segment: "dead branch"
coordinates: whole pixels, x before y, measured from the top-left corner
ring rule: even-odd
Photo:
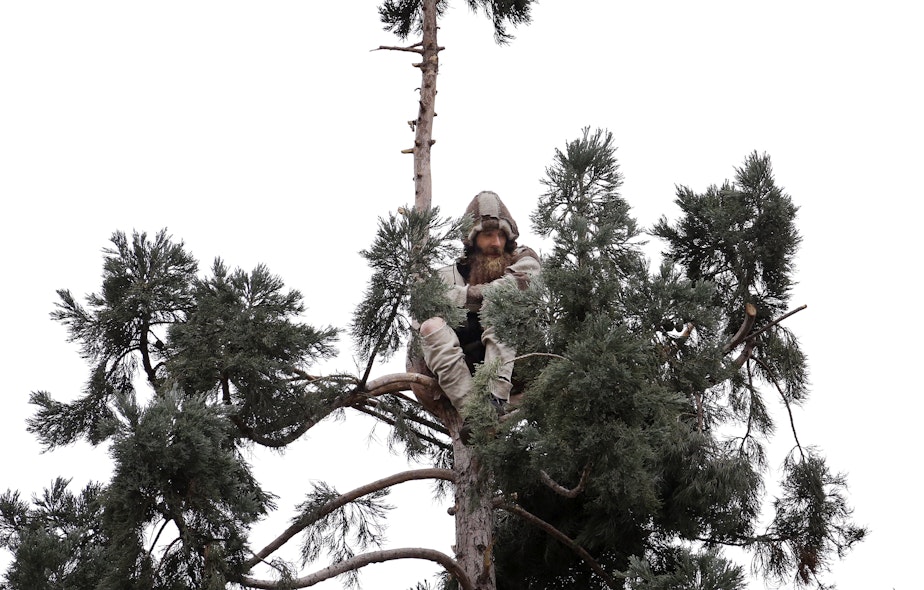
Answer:
[[[379,50],[398,51],[411,52],[423,55],[422,42],[418,42],[413,45],[404,47],[402,46],[386,46],[382,45],[378,47],[369,51],[381,51]]]
[[[543,530],[551,536],[569,548],[576,554],[613,590],[617,590],[621,589],[621,585],[616,582],[588,552],[576,542],[549,523],[543,520],[515,504],[505,503],[501,503],[498,507],[519,516],[531,524]]]
[[[726,354],[738,346],[746,339],[756,320],[757,312],[757,307],[750,303],[745,304],[745,317],[741,325],[738,330],[729,342],[724,345],[722,349],[723,354]]]
[[[279,536],[258,552],[250,559],[243,564],[247,570],[265,559],[281,547],[293,537],[310,525],[335,510],[365,495],[408,481],[426,479],[442,479],[455,482],[456,474],[450,469],[428,468],[401,472],[365,485],[337,497],[314,511],[299,518]]]
[[[540,478],[543,484],[544,484],[558,494],[564,497],[571,498],[575,498],[584,491],[588,477],[590,473],[590,466],[587,466],[583,471],[580,479],[578,483],[574,488],[568,489],[558,483],[549,476],[545,470],[540,470]]]
[[[423,559],[433,561],[440,564],[456,579],[463,590],[475,590],[475,587],[457,562],[445,554],[435,550],[423,548],[402,548],[396,549],[376,551],[359,555],[295,580],[281,582],[267,581],[243,576],[239,582],[246,587],[270,590],[277,590],[303,588],[311,586],[344,573],[358,569],[370,564],[400,559]]]
[[[801,306],[790,311],[767,324],[747,337],[749,339],[754,339],[759,335],[793,315],[807,308],[806,304]]]

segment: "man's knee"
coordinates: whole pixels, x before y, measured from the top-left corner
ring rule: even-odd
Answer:
[[[441,317],[433,317],[423,322],[420,327],[420,335],[426,337],[438,331],[444,327],[446,323]]]

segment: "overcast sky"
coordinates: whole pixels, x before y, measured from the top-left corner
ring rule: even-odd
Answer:
[[[920,587],[918,533],[924,526],[917,489],[922,403],[919,297],[922,136],[922,16],[913,2],[807,2],[546,0],[534,8],[534,21],[507,48],[493,45],[490,23],[454,0],[440,28],[441,60],[433,150],[434,204],[456,216],[479,190],[496,190],[520,222],[523,244],[540,246],[527,224],[553,151],[588,125],[613,131],[625,183],[622,191],[643,226],[675,213],[674,186],[680,183],[700,191],[731,176],[751,150],[770,153],[778,182],[800,208],[798,225],[803,237],[793,304],[809,308],[788,320],[809,357],[814,394],[796,417],[801,443],[821,447],[835,470],[848,472],[856,519],[872,533],[828,577],[842,590]],[[369,51],[397,41],[379,27],[375,0],[250,2],[232,1],[91,1],[0,2],[0,254],[2,261],[0,365],[6,386],[0,425],[4,446],[0,487],[37,493],[57,475],[73,476],[75,485],[108,476],[106,450],[79,446],[44,455],[25,430],[30,390],[47,390],[63,401],[78,395],[88,372],[62,327],[49,320],[58,287],[84,294],[99,289],[101,253],[113,231],[170,229],[207,268],[215,256],[248,270],[261,261],[306,295],[309,323],[345,326],[369,275],[357,251],[369,245],[378,217],[413,201],[411,146],[419,76],[411,54]],[[343,491],[403,468],[368,437],[369,423],[350,415],[347,422],[324,425],[285,455],[254,455],[255,469],[281,497],[279,520],[256,535],[265,540],[279,532],[310,479],[323,479]],[[426,484],[406,484],[391,500],[402,507],[393,518],[388,547],[424,544],[449,553],[453,525],[443,503],[431,502]],[[397,563],[367,567],[361,576],[366,588],[407,588],[436,570],[428,564]],[[793,442],[780,414],[776,464]],[[354,370],[350,343],[344,340],[337,368]]]

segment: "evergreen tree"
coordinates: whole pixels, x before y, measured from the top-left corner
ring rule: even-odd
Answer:
[[[458,442],[459,416],[444,405],[433,414],[401,393],[414,385],[436,387],[431,378],[413,372],[370,379],[375,358],[395,354],[411,334],[410,318],[449,312],[430,270],[452,257],[462,223],[439,217],[438,210],[404,210],[384,220],[366,256],[374,272],[351,328],[359,351],[368,361],[359,375],[312,376],[310,365],[331,355],[336,330],[300,323],[301,298],[261,265],[248,274],[217,261],[203,279],[186,248],[162,231],[156,235],[115,233],[105,259],[102,289],[82,305],[66,290],[53,317],[66,324],[92,367],[84,396],[67,405],[42,392],[32,395],[38,410],[29,427],[49,450],[83,437],[94,443],[110,441],[115,474],[106,486],[94,484],[75,497],[62,479],[30,505],[9,490],[0,500],[3,544],[15,557],[5,577],[10,588],[147,588],[300,587],[378,561],[409,557],[435,560],[464,588],[743,588],[742,572],[719,553],[725,544],[750,548],[761,571],[777,581],[818,582],[831,558],[842,555],[866,533],[850,521],[843,476],[832,473],[819,453],[795,440],[769,526],[759,527],[767,469],[763,444],[774,431],[767,391],[788,408],[807,399],[805,359],[785,321],[797,237],[794,204],[775,184],[768,156],[750,154],[732,180],[698,193],[678,187],[679,221],[661,220],[651,232],[667,244],[666,258],[653,273],[640,251],[642,235],[618,191],[622,181],[610,132],[588,130],[556,153],[532,219],[537,232],[553,241],[542,277],[527,290],[490,289],[483,314],[522,354],[514,376],[527,387],[523,405],[500,421],[484,404],[470,404],[474,446]],[[252,475],[244,453],[252,444],[283,448],[325,417],[347,407],[391,424],[394,442],[403,444],[409,455],[432,460],[433,468],[404,472],[343,494],[322,483],[309,493],[294,524],[262,550],[248,546],[248,527],[275,507]],[[411,479],[435,479],[459,488],[462,457],[477,477],[456,503],[458,524],[488,535],[497,583],[471,575],[463,559],[422,548],[377,550],[387,488]],[[278,580],[255,580],[250,570],[300,533],[305,536],[305,557],[331,552],[332,569],[300,577],[282,561]],[[472,522],[478,502],[491,506],[489,523]],[[475,387],[485,387],[492,367],[480,367]]]
[[[432,560],[446,569],[445,588],[695,588],[725,590],[744,587],[742,569],[722,557],[721,546],[741,546],[753,552],[759,570],[771,579],[818,585],[827,564],[864,537],[865,530],[851,523],[843,476],[830,471],[820,453],[794,440],[768,526],[759,525],[768,470],[764,445],[775,429],[768,392],[787,410],[807,399],[806,360],[793,333],[785,327],[796,252],[795,205],[774,181],[769,156],[751,153],[732,179],[702,193],[678,187],[679,220],[662,219],[649,233],[666,244],[665,258],[653,271],[641,251],[643,236],[619,190],[622,181],[610,132],[588,129],[555,153],[532,221],[537,232],[553,243],[540,279],[528,289],[486,288],[483,315],[521,353],[514,378],[525,390],[523,405],[501,419],[477,394],[462,417],[445,400],[434,402],[435,381],[416,364],[412,317],[453,316],[432,269],[452,260],[466,221],[446,219],[431,204],[429,163],[438,62],[437,17],[449,6],[446,0],[386,0],[379,9],[384,25],[402,38],[420,32],[422,40],[408,47],[384,47],[421,54],[421,101],[414,132],[415,204],[383,220],[365,256],[372,270],[369,286],[348,327],[363,362],[356,374],[320,375],[312,367],[333,355],[338,329],[302,323],[302,297],[262,265],[247,273],[218,260],[201,276],[195,258],[167,234],[115,233],[105,255],[102,288],[82,303],[64,289],[52,318],[64,323],[92,369],[82,397],[65,404],[40,391],[31,397],[38,410],[28,427],[49,450],[84,438],[92,444],[108,443],[114,466],[112,481],[72,494],[63,478],[29,504],[10,490],[0,498],[0,544],[14,555],[4,585],[11,588],[302,588],[343,573],[349,582],[368,563],[407,558]],[[284,449],[322,420],[348,411],[367,414],[392,427],[390,441],[433,467],[402,472],[343,493],[322,482],[307,491],[294,522],[263,548],[250,546],[248,528],[276,507],[253,475],[246,456],[253,445]],[[425,548],[379,549],[387,492],[394,484],[428,478],[455,492],[456,555]],[[497,42],[510,41],[509,27],[528,22],[531,1],[467,0],[493,20]],[[327,554],[332,566],[307,575],[279,557],[278,550],[299,536],[305,562]],[[407,345],[410,372],[372,378],[376,363]],[[480,366],[474,388],[484,391],[496,366]],[[474,428],[472,445],[459,441],[463,418]],[[263,580],[253,569],[262,562],[273,566],[273,578]]]

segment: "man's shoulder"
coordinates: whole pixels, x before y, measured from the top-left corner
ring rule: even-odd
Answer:
[[[533,250],[527,246],[520,245],[516,248],[512,254],[512,262],[514,263],[524,258],[534,258],[538,263],[539,259],[539,255]]]

